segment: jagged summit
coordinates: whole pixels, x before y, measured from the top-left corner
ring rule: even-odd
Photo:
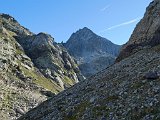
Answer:
[[[92,32],[89,28],[85,27],[81,29],[80,29],[71,35],[71,36],[68,41],[73,40],[73,39],[77,41],[84,41],[89,39],[93,36],[95,36],[95,32],[94,34],[93,31]],[[79,39],[76,38],[79,37]]]
[[[86,40],[91,39],[94,37],[97,37],[95,38],[99,37],[103,38],[104,37],[99,36],[96,34],[90,29],[86,27],[83,28],[78,30],[71,35],[67,42],[74,39],[75,37],[76,39],[74,40],[86,41],[84,40],[88,41]],[[102,40],[105,40],[109,42],[112,42],[105,38]],[[76,38],[79,37],[79,39]]]
[[[89,33],[89,32],[93,33],[93,31],[86,27],[83,28],[78,30],[77,33],[81,33],[81,32],[85,33]]]
[[[71,47],[73,48],[74,47],[77,49],[81,49],[83,51],[85,48],[88,52],[89,51],[91,50],[92,53],[92,50],[95,51],[99,50],[100,51],[104,51],[112,54],[117,55],[116,50],[114,54],[111,48],[113,48],[115,44],[110,41],[107,39],[99,36],[94,33],[93,31],[86,27],[83,27],[85,28],[79,30],[71,35],[71,36],[66,43],[65,46],[67,46],[67,49]],[[73,46],[72,43],[75,43]],[[117,49],[117,47],[114,48]]]
[[[86,77],[90,76],[103,69],[114,62],[115,59],[119,52],[120,46],[113,43],[107,39],[106,39],[95,34],[93,31],[86,27],[83,27],[85,28],[79,30],[75,33],[73,33],[69,39],[64,45],[72,56],[76,59],[82,72]]]

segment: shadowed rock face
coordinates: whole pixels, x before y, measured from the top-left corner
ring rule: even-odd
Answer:
[[[148,34],[144,34],[147,39],[142,39],[142,33],[134,35],[136,36],[135,40],[131,37],[133,41],[130,41],[126,44],[130,43],[131,47],[130,50],[131,54],[129,53],[121,60],[110,67],[104,70],[84,81],[80,82],[71,88],[61,93],[49,100],[44,102],[36,108],[32,110],[17,120],[91,120],[127,120],[159,120],[160,118],[160,73],[160,46],[154,38],[159,35],[157,31],[158,29],[152,34],[153,31],[151,29],[156,27],[160,25],[160,21],[154,27],[152,25],[148,29]],[[152,19],[157,16],[153,16],[154,14],[148,14],[153,11],[160,8],[159,0],[154,0],[147,9],[147,13],[149,13],[144,15],[143,21],[146,17],[146,15],[150,15],[146,18]],[[146,28],[147,23],[144,25],[142,21],[137,25],[141,28]],[[133,54],[133,52],[137,47],[142,46],[142,49],[140,49]],[[136,42],[136,45],[132,43]],[[130,49],[126,46],[125,48]],[[138,29],[136,27],[135,31]]]
[[[72,56],[75,58],[79,66],[82,73],[85,77],[88,77],[96,73],[114,63],[115,59],[119,52],[120,46],[114,44],[110,41],[97,35],[94,33],[89,29],[85,27],[82,29],[81,29],[75,33],[73,33],[69,39],[64,45]]]
[[[160,11],[160,1],[158,0],[153,0],[155,1],[151,2],[149,6],[147,7],[146,12],[142,20],[138,23],[129,40],[122,48],[120,54],[117,59],[116,62],[120,61],[125,58],[133,54],[138,51],[143,49],[147,47],[152,47],[156,45],[160,44]]]

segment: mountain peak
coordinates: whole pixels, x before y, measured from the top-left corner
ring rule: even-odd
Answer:
[[[80,29],[71,35],[71,36],[68,41],[73,41],[71,40],[78,41],[89,41],[87,40],[91,39],[91,37],[95,36],[93,37],[97,36],[93,31],[86,27],[85,27],[81,29]]]
[[[85,27],[80,30],[91,31],[89,28]]]
[[[110,41],[97,35],[89,29],[87,27],[83,27],[85,28],[79,30],[75,33],[73,33],[69,39],[65,45],[64,43],[64,45],[72,56],[77,60],[80,65],[80,70],[81,70],[83,75],[87,77],[92,75],[103,69],[109,65],[114,62],[115,58],[119,52],[119,50],[120,46],[114,44]],[[101,66],[104,62],[105,62],[105,65]],[[96,63],[98,64],[95,64]]]
[[[83,28],[78,30],[76,33],[88,33],[86,34],[90,33],[93,33],[93,31],[86,27]]]
[[[86,27],[83,28],[78,30],[70,36],[73,37],[77,37],[78,36],[87,38],[92,35],[94,34],[94,32],[88,28]]]

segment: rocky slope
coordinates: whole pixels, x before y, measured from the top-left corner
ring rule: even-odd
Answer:
[[[150,4],[151,5],[147,7],[146,12],[142,20],[140,21],[136,27],[136,28],[131,36],[129,41],[124,45],[121,51],[119,56],[116,61],[118,62],[119,61],[137,52],[138,51],[143,49],[147,47],[151,47],[156,45],[160,43],[160,23],[160,13],[159,0],[155,0]]]
[[[64,89],[64,87],[69,87],[78,82],[80,74],[79,70],[77,66],[73,60],[63,47],[54,42],[52,36],[42,33],[36,35],[32,33],[27,29],[23,27],[12,17],[6,14],[0,14],[0,119],[5,120],[15,119],[48,98],[49,97],[53,96]]]
[[[41,90],[45,90],[37,84],[35,84],[36,81],[41,80],[47,80],[38,71],[34,66],[31,60],[28,56],[26,56],[23,50],[23,49],[13,36],[21,32],[20,30],[24,31],[25,32],[21,34],[33,34],[28,32],[25,28],[19,26],[18,23],[11,17],[7,15],[4,14],[0,15],[0,119],[6,120],[9,119],[18,117],[23,114],[30,109],[36,106],[47,98],[45,96],[41,94]],[[17,23],[14,27],[11,25],[13,22]],[[48,81],[50,84],[52,83]],[[56,85],[54,88],[56,89]],[[59,86],[59,90],[61,90],[60,88]],[[20,27],[15,27],[18,26]],[[58,91],[58,86],[57,89]]]
[[[160,43],[155,44],[152,38],[152,34],[148,33],[150,36],[151,40],[147,39],[142,41],[137,39],[134,41],[138,41],[139,44],[143,43],[143,49],[139,49],[136,53],[132,53],[128,55],[124,54],[123,60],[119,60],[119,62],[104,70],[100,72],[88,79],[79,83],[67,90],[62,92],[56,96],[51,99],[44,102],[36,108],[32,110],[18,120],[81,120],[91,120],[89,119],[98,120],[156,120],[160,120],[160,57]],[[143,19],[147,18],[146,17],[147,13],[152,13],[152,10],[156,10],[160,8],[160,4],[159,0],[154,0],[148,8],[153,8],[147,10]],[[159,22],[160,17],[152,16],[154,14],[150,14],[149,18],[152,19],[156,17]],[[141,38],[141,34],[136,35],[134,31],[133,36],[137,36],[137,38]],[[134,29],[137,30],[139,25]],[[144,28],[143,23],[141,28]],[[160,35],[157,32],[156,36]],[[154,44],[152,47],[150,44]],[[122,56],[123,54],[119,55]]]
[[[128,120],[160,120],[160,112],[159,108],[160,102],[160,80],[159,75],[160,65],[159,67],[160,61],[160,45],[154,48],[141,51],[127,58],[109,68],[102,71],[88,80],[86,80],[77,84],[73,87],[61,93],[49,100],[44,102],[36,108],[32,110],[18,120],[86,120],[90,119],[97,120],[123,120],[121,119]]]
[[[82,29],[81,29],[75,33],[73,33],[69,39],[64,45],[72,56],[75,58],[83,75],[86,77],[88,77],[98,72],[112,64],[113,64],[119,52],[120,46],[114,44],[110,41],[97,35],[94,33],[89,29],[85,27]]]

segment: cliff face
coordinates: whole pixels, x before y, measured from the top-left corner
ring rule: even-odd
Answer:
[[[66,49],[61,45],[56,43],[53,38],[49,35],[44,33],[39,33],[39,34],[31,36],[28,36],[24,38],[21,38],[18,40],[19,42],[23,47],[27,54],[32,60],[36,67],[42,72],[44,76],[53,80],[54,81],[63,89],[67,88],[73,85],[78,82],[78,81],[83,79],[83,77],[80,72],[79,69],[73,59],[68,53]]]
[[[75,33],[73,33],[69,39],[64,45],[72,56],[75,58],[83,75],[86,77],[88,77],[104,69],[110,65],[114,63],[115,59],[119,52],[120,46],[114,44],[110,41],[97,35],[94,33],[89,29],[85,27],[82,29],[81,29]]]
[[[123,47],[122,51],[126,49],[125,54],[121,54],[119,58],[119,62],[104,70],[84,81],[80,82],[71,88],[61,93],[49,100],[44,102],[36,108],[32,110],[22,117],[18,119],[21,120],[72,120],[86,120],[90,119],[97,120],[120,120],[124,119],[131,120],[159,120],[160,118],[160,67],[160,48],[158,36],[160,35],[158,31],[160,25],[159,18],[155,12],[160,8],[159,0],[155,0],[148,7],[144,17],[138,25],[139,26],[135,29],[130,41]],[[142,32],[138,32],[138,28],[142,28],[139,30]],[[131,51],[129,53],[127,49]],[[146,21],[149,22],[147,25]],[[134,40],[134,36],[136,36]],[[141,39],[144,37],[145,39]]]
[[[79,81],[81,77],[81,75],[77,66],[72,58],[62,46],[54,42],[52,37],[50,35],[42,33],[36,35],[20,25],[14,18],[6,14],[0,14],[0,115],[0,119],[7,120],[14,119],[18,117],[48,98],[71,86]]]
[[[153,0],[155,1],[151,2],[149,6],[147,7],[146,12],[142,20],[138,23],[129,40],[122,48],[120,54],[117,59],[116,62],[120,61],[125,58],[143,49],[155,46],[159,44],[160,44],[160,11],[160,1],[158,0]]]

